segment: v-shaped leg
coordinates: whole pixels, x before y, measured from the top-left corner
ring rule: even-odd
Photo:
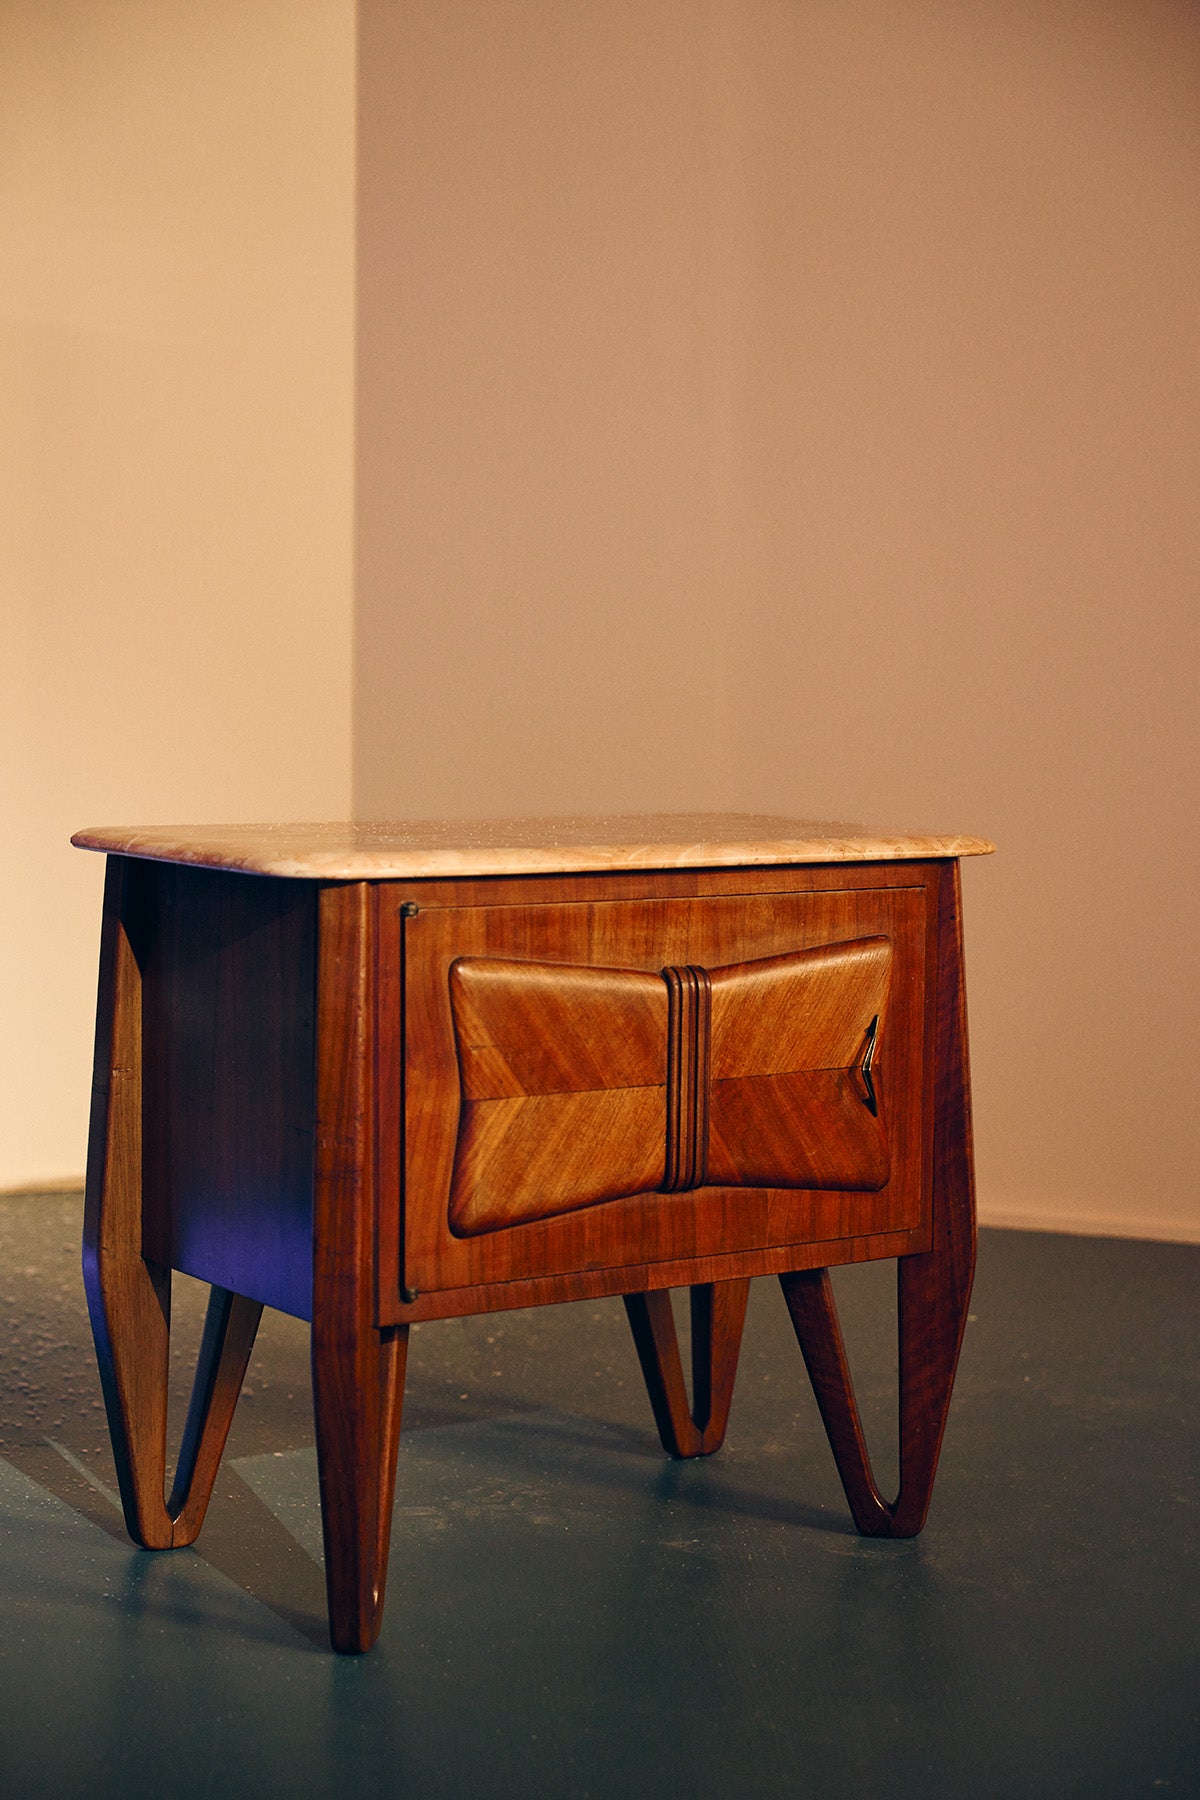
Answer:
[[[743,1279],[691,1287],[692,1402],[689,1406],[669,1290],[625,1296],[624,1301],[662,1446],[671,1456],[686,1458],[710,1454],[719,1448],[725,1436],[736,1373],[750,1282]]]
[[[169,1499],[165,1499],[170,1273],[143,1263],[143,1271],[122,1270],[142,1304],[111,1304],[111,1270],[101,1257],[98,1281],[90,1285],[89,1300],[114,1458],[127,1528],[135,1541],[146,1549],[178,1548],[193,1543],[202,1526],[263,1310],[262,1305],[220,1288],[212,1288],[182,1444]]]
[[[894,1502],[885,1501],[876,1484],[856,1402],[828,1269],[819,1269],[781,1276],[781,1285],[855,1525],[864,1535],[906,1537],[920,1533],[928,1510],[949,1404],[969,1290],[954,1292],[931,1255],[901,1259],[898,1273],[899,1321],[900,1488]]]
[[[958,868],[955,862],[942,867],[938,900],[938,975],[935,993],[934,1143],[930,1250],[898,1260],[900,1487],[894,1502],[885,1501],[875,1482],[857,1408],[828,1271],[821,1268],[781,1276],[781,1284],[855,1524],[866,1535],[909,1537],[921,1531],[929,1506],[969,1304],[975,1261],[975,1223],[965,1009],[963,988]]]
[[[171,1271],[142,1255],[141,1036],[141,976],[133,945],[137,922],[136,884],[126,859],[113,857],[108,862],[103,913],[99,998],[83,1247],[84,1279],[127,1530],[145,1548],[167,1549],[192,1542],[201,1527],[262,1311],[261,1305],[217,1287],[212,1291],[179,1464],[169,1503],[165,1494]]]

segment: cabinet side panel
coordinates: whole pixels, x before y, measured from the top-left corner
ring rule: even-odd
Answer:
[[[311,1313],[314,1067],[315,889],[309,884],[159,864],[143,975],[145,1052],[144,1126],[149,1219],[158,1221],[145,1253],[185,1273],[302,1317]]]

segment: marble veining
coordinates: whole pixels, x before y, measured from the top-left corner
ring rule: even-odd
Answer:
[[[229,824],[89,828],[73,835],[72,843],[81,848],[262,875],[304,879],[365,880],[866,861],[962,857],[990,853],[995,845],[977,836],[883,829],[843,822],[736,813],[696,813],[357,822]]]

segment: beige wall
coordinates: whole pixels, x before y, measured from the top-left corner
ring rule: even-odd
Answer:
[[[350,798],[352,627],[355,623],[354,792],[358,813],[734,805],[956,826],[994,834],[1002,854],[967,870],[968,942],[984,1216],[1200,1237],[1188,1022],[1198,997],[1189,903],[1194,884],[1200,360],[1193,313],[1200,271],[1200,18],[1167,0],[867,0],[361,0],[356,247],[353,1],[9,2],[0,12],[4,320],[5,620],[1,954],[8,1020],[0,1036],[0,1185],[76,1172],[81,1164],[100,863],[64,849],[66,832],[89,819],[335,814]],[[353,290],[358,276],[357,501],[352,490]]]
[[[70,830],[101,820],[342,815],[350,796],[354,17],[347,0],[4,0],[0,15],[0,596],[3,617],[0,686],[0,990],[0,1187],[77,1175],[83,1166],[102,861],[67,848]]]
[[[944,825],[994,834],[1002,854],[966,876],[981,1187],[984,1216],[1200,1236],[1195,1092],[1185,1045],[1198,994],[1190,920],[1195,838],[1200,351],[1200,18],[1191,7],[1148,0],[986,0],[978,5],[828,0],[405,0],[364,0],[360,9],[359,436],[356,794],[361,813],[732,804]]]
[[[360,8],[358,673],[356,687],[356,800],[360,810],[538,811],[604,803],[704,805],[729,787],[731,741],[716,679],[732,641],[727,546],[728,298],[722,253],[736,198],[727,179],[720,130],[726,74],[703,7],[683,0],[518,1],[514,3],[367,0]]]
[[[981,1203],[986,1216],[1143,1226],[1200,1236],[1197,1081],[1174,1060],[1200,998],[1193,918],[1197,878],[1200,657],[1200,12],[1142,1],[1072,7],[1006,3],[981,6],[772,7],[755,51],[754,134],[745,133],[748,233],[771,250],[758,265],[745,363],[745,602],[737,657],[738,795],[774,804],[815,788],[839,809],[962,822],[996,837],[1002,853],[966,874]],[[805,16],[824,13],[818,62],[807,67]],[[787,176],[765,145],[794,144]]]

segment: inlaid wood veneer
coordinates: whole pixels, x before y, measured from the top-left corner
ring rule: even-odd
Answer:
[[[486,958],[458,958],[448,971],[462,1096],[449,1205],[451,1229],[464,1236],[554,1216],[624,1195],[685,1192],[706,1185],[876,1191],[889,1177],[887,1142],[873,1079],[893,956],[889,939],[873,938],[716,969],[666,967],[659,978],[639,971]]]

